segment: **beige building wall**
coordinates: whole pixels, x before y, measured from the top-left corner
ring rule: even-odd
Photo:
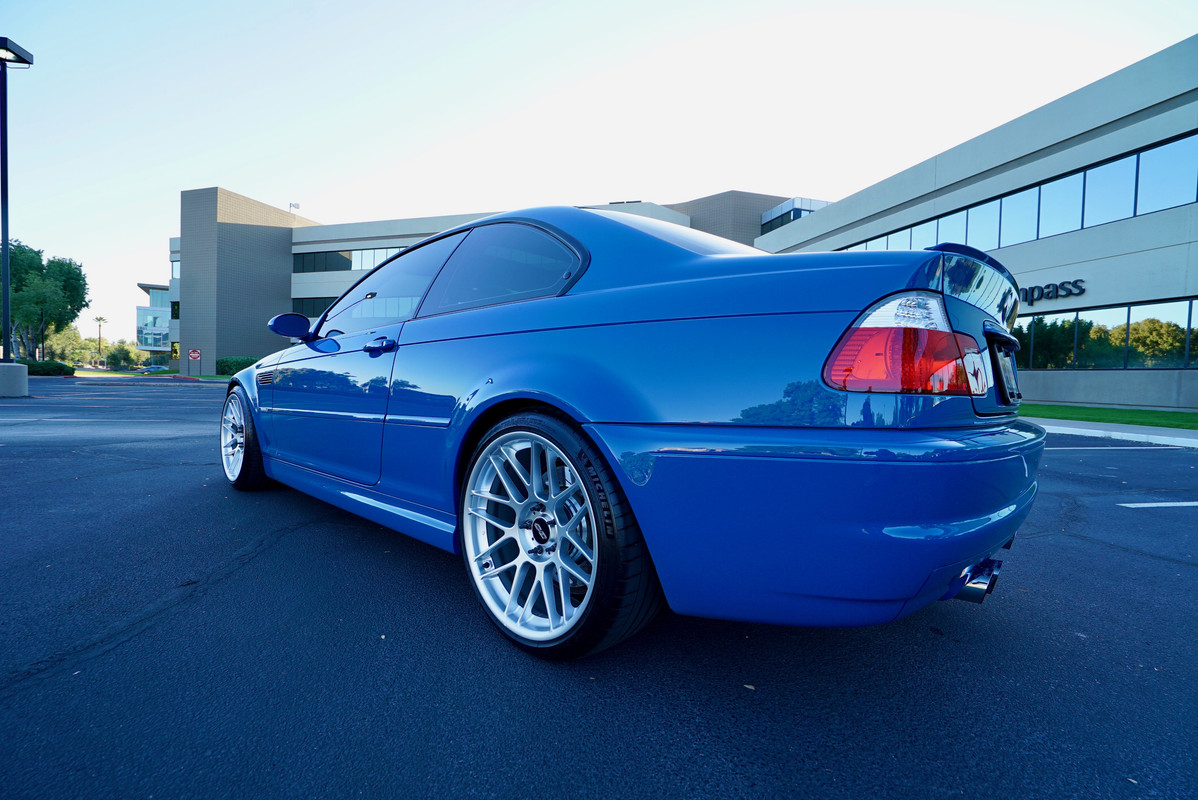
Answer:
[[[690,227],[745,244],[752,245],[761,234],[761,215],[789,198],[739,191],[728,191],[678,204],[667,204],[666,207],[687,215],[690,220]]]
[[[259,357],[279,349],[283,341],[265,327],[268,320],[274,315],[291,311],[292,229],[316,224],[311,221],[218,187],[182,192],[180,225],[179,336],[181,359],[178,365],[181,374],[215,375],[217,358],[236,356]],[[202,356],[197,362],[187,358],[190,350],[199,350]]]

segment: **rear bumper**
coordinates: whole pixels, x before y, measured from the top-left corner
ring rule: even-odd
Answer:
[[[588,430],[614,465],[644,534],[670,605],[678,613],[737,620],[818,626],[867,625],[893,620],[944,596],[967,570],[1008,543],[1030,510],[1037,489],[1036,472],[1043,447],[1044,431],[1024,421],[989,428],[940,430],[792,429],[715,426],[588,426]]]

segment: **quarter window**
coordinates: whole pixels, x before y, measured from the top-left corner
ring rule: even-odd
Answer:
[[[580,260],[570,249],[549,234],[528,225],[513,223],[498,223],[473,229],[437,277],[419,311],[422,316],[554,295],[561,291],[580,266]]]

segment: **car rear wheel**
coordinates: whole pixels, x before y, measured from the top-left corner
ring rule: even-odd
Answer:
[[[227,396],[222,413],[220,435],[220,448],[222,465],[226,477],[235,489],[252,490],[261,488],[268,483],[246,393],[242,387],[236,385]]]
[[[634,634],[654,617],[665,603],[645,543],[623,493],[600,453],[568,421],[531,411],[507,418],[492,428],[482,440],[472,458],[462,494],[460,522],[461,545],[466,568],[478,598],[497,627],[519,646],[545,659],[569,659],[600,650]]]

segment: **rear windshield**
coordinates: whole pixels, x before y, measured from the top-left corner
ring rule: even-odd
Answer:
[[[587,209],[592,212],[609,218],[678,247],[683,248],[699,255],[760,255],[765,251],[701,231],[643,216],[603,209]]]

